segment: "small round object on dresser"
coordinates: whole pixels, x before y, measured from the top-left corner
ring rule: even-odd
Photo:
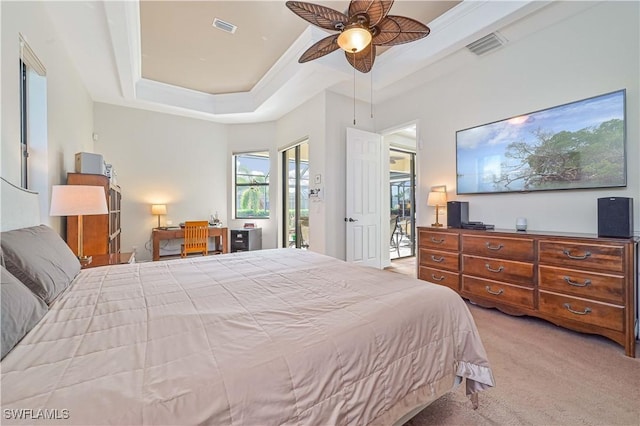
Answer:
[[[519,231],[526,231],[527,227],[527,219],[523,217],[520,217],[516,219],[516,230]]]

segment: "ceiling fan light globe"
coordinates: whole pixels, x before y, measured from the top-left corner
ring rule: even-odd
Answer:
[[[340,47],[347,52],[354,53],[360,52],[370,44],[372,39],[372,35],[370,31],[359,24],[351,24],[345,28],[343,32],[338,36],[337,43]]]

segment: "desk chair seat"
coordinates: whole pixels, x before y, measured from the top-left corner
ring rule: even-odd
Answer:
[[[202,253],[202,255],[207,255],[208,251],[208,221],[186,221],[184,229],[184,242],[181,246],[181,257],[185,257],[190,253]]]

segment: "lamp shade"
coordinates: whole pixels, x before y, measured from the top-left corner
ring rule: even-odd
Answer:
[[[370,44],[372,37],[371,32],[359,24],[355,23],[347,26],[343,32],[338,36],[337,43],[342,49],[350,53],[356,53],[361,51]]]
[[[50,216],[64,216],[95,215],[108,214],[105,191],[103,187],[99,186],[77,185],[54,185],[52,188],[52,193],[50,211]]]
[[[154,215],[166,215],[167,213],[167,206],[164,204],[155,204],[151,206],[151,214]]]
[[[446,204],[447,200],[446,194],[445,192],[437,191],[431,191],[428,196],[427,205],[430,206],[441,206]]]

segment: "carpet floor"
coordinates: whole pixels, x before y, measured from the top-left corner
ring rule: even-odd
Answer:
[[[480,393],[478,410],[473,410],[462,386],[436,401],[404,425],[407,426],[448,425],[640,425],[640,359],[625,357],[623,348],[605,338],[569,331],[537,318],[509,316],[494,309],[485,309],[468,303],[476,323],[494,373],[496,387]]]

